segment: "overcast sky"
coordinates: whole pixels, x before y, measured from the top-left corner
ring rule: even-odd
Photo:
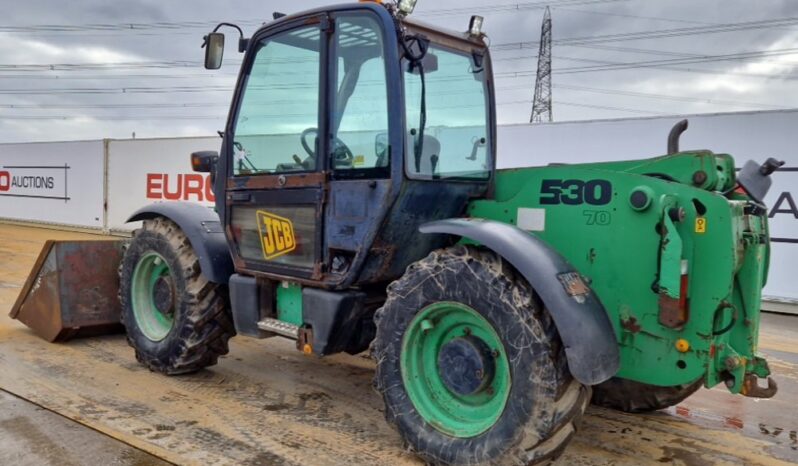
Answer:
[[[0,142],[90,139],[142,137],[209,135],[223,128],[240,56],[234,51],[235,40],[228,40],[225,66],[214,73],[202,69],[201,36],[218,21],[237,21],[249,36],[261,22],[270,20],[273,11],[296,12],[299,7],[323,6],[327,1],[242,0],[230,1],[96,0],[4,0],[0,30]],[[798,106],[798,0],[551,0],[553,27],[553,112],[555,121],[793,108]],[[530,118],[542,11],[540,0],[513,2],[479,2],[475,0],[420,0],[414,16],[446,28],[464,30],[472,13],[486,17],[484,29],[491,39],[497,86],[499,123],[524,123]]]

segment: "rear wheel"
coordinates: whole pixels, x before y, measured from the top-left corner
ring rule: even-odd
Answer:
[[[377,363],[375,385],[385,401],[387,421],[397,428],[409,448],[432,464],[537,464],[558,457],[575,432],[590,396],[590,390],[570,377],[563,348],[553,322],[524,279],[492,252],[459,246],[451,249],[433,252],[425,259],[409,267],[405,275],[389,287],[386,303],[377,313],[377,336],[372,347]]]
[[[135,231],[134,236],[127,248],[120,266],[120,299],[122,306],[122,322],[126,327],[129,344],[135,349],[137,359],[152,370],[168,374],[179,374],[193,372],[216,363],[219,355],[228,353],[228,341],[235,333],[228,310],[226,290],[223,286],[210,282],[202,275],[197,257],[188,239],[176,224],[164,217],[144,221],[143,228]]]
[[[655,386],[617,377],[613,377],[609,380],[593,387],[592,404],[631,413],[637,413],[648,412],[663,409],[678,404],[701,388],[703,384],[703,378],[692,383],[668,387]]]

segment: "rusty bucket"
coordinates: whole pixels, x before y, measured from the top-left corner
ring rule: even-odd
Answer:
[[[117,269],[121,260],[123,241],[119,240],[99,241],[47,241],[44,246],[9,315],[28,326],[39,336],[50,342],[63,341],[76,337],[112,333],[122,330],[120,322],[120,305],[117,297],[119,284]]]

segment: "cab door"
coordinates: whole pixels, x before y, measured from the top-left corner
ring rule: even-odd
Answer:
[[[241,76],[225,138],[227,184],[224,214],[237,270],[266,274],[274,278],[282,277],[319,280],[321,271],[322,205],[325,182],[324,159],[319,155],[326,152],[326,144],[319,134],[329,134],[323,117],[325,110],[324,62],[326,58],[328,37],[326,15],[319,15],[285,24],[253,38]]]
[[[390,40],[395,34],[390,25],[386,27],[375,12],[366,9],[358,11],[334,11],[335,31],[331,34],[329,76],[334,92],[331,99],[331,134],[329,198],[325,216],[325,246],[330,281],[344,286],[356,280],[359,266],[363,264],[367,256],[386,253],[372,248],[374,238],[401,184],[401,172],[394,159],[401,155],[401,145],[396,142],[402,138],[401,110],[398,105],[400,93],[396,44]]]

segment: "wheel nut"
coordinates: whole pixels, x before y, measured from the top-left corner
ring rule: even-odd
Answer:
[[[423,332],[427,332],[433,328],[434,324],[429,319],[425,319],[420,322],[420,326]]]
[[[477,371],[476,369],[475,375],[477,379],[482,379],[484,376],[484,374],[482,370],[478,369]]]

